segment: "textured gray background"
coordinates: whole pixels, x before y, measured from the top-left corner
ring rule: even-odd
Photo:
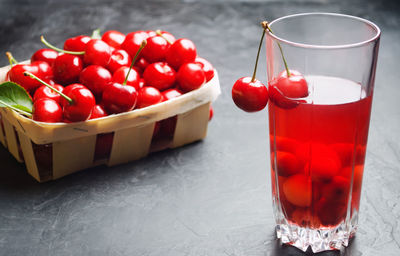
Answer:
[[[195,0],[181,1],[84,1],[16,1],[0,1],[0,55],[10,49],[18,60],[28,59],[34,51],[41,47],[39,36],[43,34],[51,41],[60,45],[67,37],[90,32],[93,28],[118,29],[124,32],[141,29],[165,29],[180,37],[188,37],[196,43],[199,54],[210,60],[219,71],[223,94],[214,105],[216,115],[209,126],[209,134],[204,141],[180,148],[153,154],[143,160],[110,168],[100,167],[84,171],[53,182],[39,184],[24,171],[24,166],[17,163],[4,148],[0,146],[0,255],[141,255],[145,256],[216,255],[302,255],[299,251],[291,247],[281,247],[275,240],[270,190],[266,111],[248,115],[235,108],[230,95],[231,86],[237,78],[251,74],[260,34],[259,21],[266,19],[270,20],[288,14],[315,11],[337,12],[360,16],[375,21],[382,30],[382,36],[361,206],[360,228],[357,236],[344,255],[400,255],[400,139],[400,93],[398,80],[400,52],[400,6],[397,1],[334,1],[330,0],[252,1]],[[265,81],[265,58],[262,54],[258,77]],[[1,66],[8,64],[5,57],[0,57]],[[321,255],[339,255],[335,252]]]

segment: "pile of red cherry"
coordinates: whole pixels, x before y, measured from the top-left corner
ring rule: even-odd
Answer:
[[[30,64],[18,64],[9,53],[10,62],[15,63],[9,71],[6,79],[22,86],[33,98],[32,118],[37,121],[46,122],[78,122],[145,107],[166,101],[198,88],[213,78],[214,74],[213,66],[206,60],[198,56],[195,45],[191,40],[184,38],[176,40],[173,35],[165,31],[135,31],[125,35],[119,31],[109,30],[102,35],[101,39],[82,35],[70,38],[65,41],[63,49],[59,49],[51,45],[42,37],[42,41],[48,48],[38,50],[32,55]],[[210,119],[212,113],[210,108]]]

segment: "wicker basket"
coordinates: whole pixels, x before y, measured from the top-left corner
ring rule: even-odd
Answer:
[[[78,123],[47,123],[37,122],[20,115],[14,111],[4,108],[0,108],[0,141],[19,162],[25,162],[28,173],[40,182],[57,179],[80,170],[104,164],[111,166],[136,160],[145,157],[151,152],[159,151],[168,148],[175,148],[202,139],[206,136],[209,117],[209,109],[211,102],[215,100],[220,93],[220,87],[217,71],[214,78],[200,88],[176,98],[145,108]],[[156,123],[166,119],[176,119],[175,131],[169,139],[154,140],[153,135]],[[11,67],[7,66],[0,69],[0,81],[4,81],[6,74]],[[109,144],[109,148],[104,149],[106,144]]]

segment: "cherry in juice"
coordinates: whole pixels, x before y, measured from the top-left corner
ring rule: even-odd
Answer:
[[[365,156],[372,99],[372,92],[369,96],[359,84],[339,78],[316,76],[308,76],[307,80],[310,88],[310,95],[294,108],[284,108],[270,102],[269,111],[272,187],[275,205],[289,223],[305,227],[316,228],[337,226],[347,218],[352,218],[354,213],[358,212]]]

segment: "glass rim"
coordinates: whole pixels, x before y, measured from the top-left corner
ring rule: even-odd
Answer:
[[[271,26],[275,23],[283,20],[288,18],[304,16],[318,15],[325,16],[330,16],[343,17],[349,19],[358,20],[371,27],[375,30],[375,35],[369,39],[365,40],[355,43],[350,44],[328,45],[305,44],[291,41],[275,35],[268,30],[267,31],[268,35],[281,42],[294,46],[303,48],[316,49],[341,49],[357,47],[365,45],[375,41],[379,39],[381,34],[380,28],[374,23],[366,19],[355,16],[343,14],[336,13],[320,12],[310,12],[308,13],[301,13],[289,15],[284,16],[276,19],[269,23],[269,26]]]

